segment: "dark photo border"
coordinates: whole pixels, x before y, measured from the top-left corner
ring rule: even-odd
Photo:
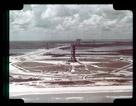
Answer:
[[[0,103],[8,104],[12,105],[13,104],[24,104],[24,101],[20,99],[17,100],[13,99],[9,99],[9,17],[9,11],[12,10],[19,10],[23,9],[23,5],[26,4],[113,4],[113,8],[116,10],[131,10],[133,14],[133,36],[134,34],[134,19],[135,15],[134,10],[134,1],[132,2],[129,0],[125,0],[122,2],[119,0],[11,0],[10,2],[7,0],[1,0],[0,7],[0,36],[2,41],[1,50],[0,50],[2,54],[0,61],[1,59],[0,82],[1,93],[0,98]],[[126,103],[129,104],[134,103],[134,101],[135,95],[134,97],[135,91],[135,84],[134,86],[135,78],[135,73],[133,70],[133,98],[131,99],[116,99],[113,104],[123,103],[126,104]],[[134,50],[134,42],[133,44],[133,50]],[[134,35],[133,37],[133,42],[134,40]],[[132,52],[135,54],[135,51]],[[134,55],[133,55],[133,59],[134,59]],[[134,71],[134,66],[133,69]],[[134,62],[133,63],[134,65]]]

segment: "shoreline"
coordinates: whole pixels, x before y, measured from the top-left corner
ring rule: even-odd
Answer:
[[[23,89],[19,89],[19,87],[18,85],[18,89],[15,90],[14,87],[12,87],[14,88],[10,87],[10,97],[24,95],[28,95],[32,94],[30,95],[43,94],[59,94],[74,93],[104,93],[108,92],[106,93],[113,92],[133,92],[133,87],[131,86],[100,86],[84,87],[62,87],[58,88],[60,87],[56,88],[31,88],[27,87]]]

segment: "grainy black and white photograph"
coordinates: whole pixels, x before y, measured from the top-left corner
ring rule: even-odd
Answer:
[[[9,93],[11,99],[23,99],[25,103],[113,103],[115,99],[128,99],[133,97],[133,38],[133,15],[132,11],[128,10],[115,10],[111,4],[107,5],[93,5],[89,4],[83,5],[72,4],[70,5],[66,4],[56,5],[31,4],[23,6],[25,7],[21,10],[11,10],[9,15],[10,19],[10,39],[9,74]]]

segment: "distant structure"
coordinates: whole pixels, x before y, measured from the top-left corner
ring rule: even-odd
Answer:
[[[81,41],[81,39],[77,39],[76,42],[77,45],[80,45]]]
[[[48,43],[46,43],[46,49],[49,49]]]
[[[71,53],[70,62],[77,62],[76,58],[75,57],[75,44],[71,44]]]

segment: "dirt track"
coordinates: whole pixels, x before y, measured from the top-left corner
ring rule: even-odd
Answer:
[[[72,63],[68,62],[70,51],[67,55],[66,52],[70,49],[66,46],[62,45],[51,49],[40,50],[35,52],[24,55],[16,56],[14,56],[14,61],[11,60],[11,65],[15,67],[23,72],[25,72],[25,74],[16,73],[12,74],[11,73],[10,83],[15,83],[20,82],[21,84],[25,84],[25,82],[29,82],[34,83],[33,86],[36,87],[40,86],[41,87],[53,87],[57,86],[57,87],[78,86],[99,86],[104,85],[108,86],[115,85],[131,85],[132,83],[132,63],[132,56],[131,58],[132,49],[126,50],[107,50],[109,48],[111,49],[112,46],[105,46],[106,50],[99,50],[99,47],[102,47],[103,45],[96,46],[95,45],[96,49],[91,50],[89,46],[83,47],[82,48],[82,49],[78,47],[76,54],[78,62],[74,63]],[[120,56],[124,58],[121,59]]]

